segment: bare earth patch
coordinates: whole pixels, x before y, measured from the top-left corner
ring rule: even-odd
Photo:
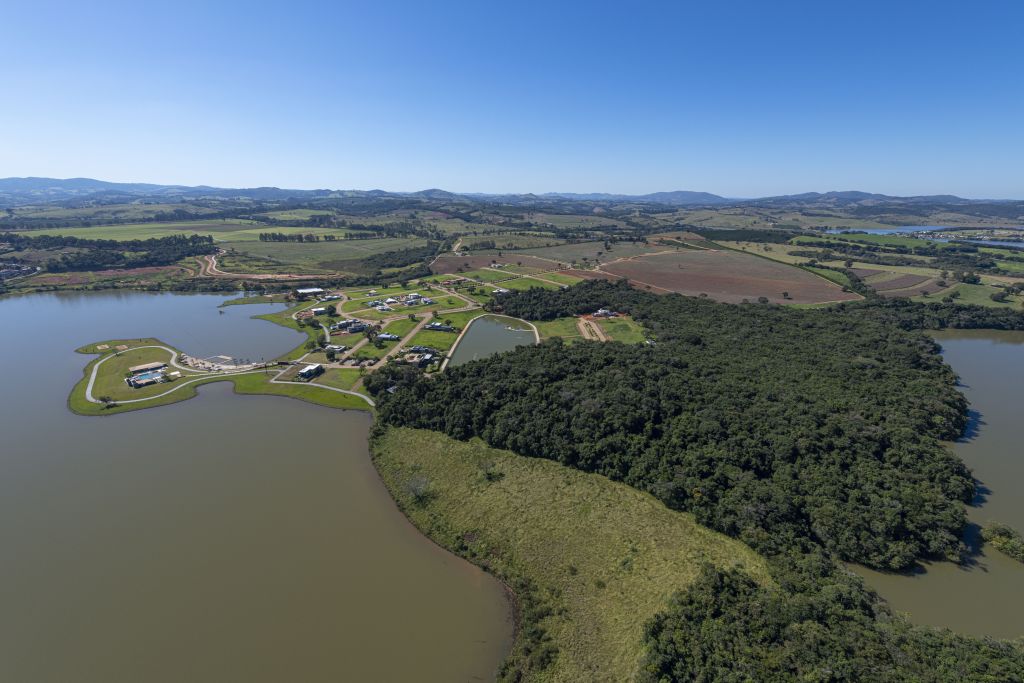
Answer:
[[[842,291],[840,286],[808,272],[782,263],[728,251],[687,250],[631,258],[603,265],[600,270],[613,276],[628,278],[634,285],[642,288],[648,286],[655,292],[675,292],[692,296],[704,294],[718,301],[737,303],[747,300],[753,302],[764,296],[773,303],[818,303],[855,300],[860,298],[856,293]]]

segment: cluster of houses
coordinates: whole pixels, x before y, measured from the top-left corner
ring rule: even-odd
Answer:
[[[355,319],[346,319],[330,325],[329,329],[332,334],[340,334],[359,333],[364,331],[370,327],[368,323]]]
[[[381,300],[375,300],[367,302],[367,307],[376,309],[381,312],[388,312],[394,310],[394,306],[402,305],[409,307],[432,304],[435,302],[431,298],[423,296],[416,292],[394,297],[394,296]]]
[[[15,263],[0,262],[0,281],[22,277],[34,273],[36,269],[33,267]]]

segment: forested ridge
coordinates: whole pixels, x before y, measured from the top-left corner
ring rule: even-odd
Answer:
[[[186,257],[216,253],[212,236],[192,235],[177,235],[141,240],[117,240],[88,239],[56,235],[28,236],[12,233],[0,233],[0,241],[11,246],[15,251],[6,257],[17,259],[19,250],[32,249],[54,251],[54,257],[45,261],[45,270],[52,272],[85,271],[171,265]]]
[[[969,472],[938,440],[958,438],[966,423],[966,404],[932,340],[851,308],[826,313],[758,305],[734,306],[678,296],[655,296],[620,285],[595,281],[557,292],[529,291],[500,298],[505,312],[524,318],[546,319],[606,306],[633,313],[657,338],[654,345],[544,343],[450,369],[440,378],[430,381],[396,368],[366,380],[372,391],[397,382],[405,389],[381,397],[380,414],[383,422],[437,430],[463,440],[477,435],[493,446],[595,472],[652,492],[672,508],[693,511],[701,522],[770,554],[818,543],[844,559],[886,569],[903,569],[923,556],[957,558],[962,549],[959,539],[965,520],[963,505],[975,492]]]
[[[646,629],[647,655],[637,674],[646,683],[694,681],[1024,681],[1024,654],[1020,646],[912,625],[895,614],[836,560],[847,559],[886,569],[906,568],[926,556],[959,557],[965,516],[962,504],[974,494],[971,474],[938,440],[957,438],[965,427],[966,405],[934,342],[917,330],[944,326],[1024,328],[1021,314],[986,309],[880,301],[816,311],[757,305],[736,306],[677,296],[654,296],[617,283],[592,281],[560,291],[529,290],[501,296],[496,303],[509,315],[544,320],[606,307],[630,313],[652,331],[654,345],[582,342],[567,347],[557,339],[448,369],[442,377],[428,378],[398,365],[366,377],[367,388],[377,397],[380,423],[432,429],[463,440],[477,435],[494,446],[596,472],[652,492],[672,508],[692,511],[701,523],[741,539],[769,557],[775,586],[760,586],[740,570],[706,568],[698,582],[678,593]]]

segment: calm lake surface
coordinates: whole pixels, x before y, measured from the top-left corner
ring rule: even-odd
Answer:
[[[427,541],[399,513],[375,473],[367,453],[369,414],[332,410],[285,398],[235,396],[225,383],[202,387],[197,398],[169,406],[109,417],[80,417],[66,410],[66,397],[88,359],[72,350],[100,339],[155,336],[194,355],[270,359],[303,340],[296,332],[248,317],[276,308],[262,305],[232,306],[218,314],[219,296],[127,293],[30,296],[0,301],[0,599],[0,680],[33,683],[222,683],[378,681],[465,681],[492,678],[510,643],[512,627],[506,595],[496,580]]]
[[[518,346],[537,343],[533,329],[522,320],[502,316],[486,315],[474,320],[466,331],[451,357],[449,365],[456,366],[497,353],[512,350]]]
[[[967,438],[953,446],[980,482],[980,494],[968,512],[972,524],[965,539],[975,552],[971,566],[962,567],[946,562],[928,563],[924,572],[911,576],[884,574],[854,567],[897,610],[909,613],[915,622],[947,627],[970,634],[1010,638],[1024,636],[1024,565],[980,544],[978,524],[997,520],[1024,531],[1024,452],[1021,428],[1021,391],[1024,386],[1024,332],[951,331],[935,334],[944,351],[944,356],[961,377],[962,389],[972,405],[972,424]]]

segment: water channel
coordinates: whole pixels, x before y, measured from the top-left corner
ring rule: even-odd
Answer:
[[[927,563],[920,572],[910,575],[888,574],[855,568],[896,610],[908,613],[915,622],[947,627],[966,633],[1006,638],[1024,637],[1024,565],[988,547],[980,547],[980,525],[994,520],[1024,531],[1024,451],[1022,447],[1019,391],[1024,385],[1024,332],[973,331],[946,331],[935,335],[943,349],[943,354],[961,378],[962,390],[971,403],[972,419],[967,437],[952,446],[980,482],[978,496],[968,511],[971,524],[964,539],[974,552],[966,567],[946,562]]]

